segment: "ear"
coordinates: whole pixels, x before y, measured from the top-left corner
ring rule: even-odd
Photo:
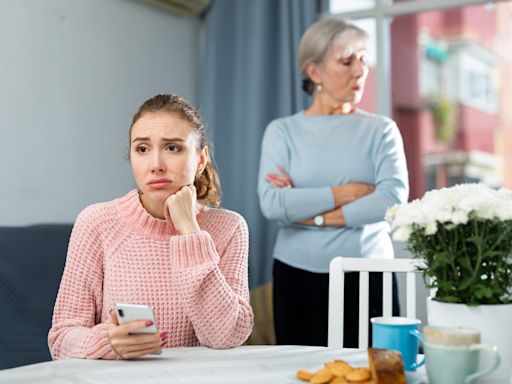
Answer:
[[[202,174],[208,162],[209,158],[209,151],[207,146],[205,146],[201,151],[199,155],[199,161],[198,163],[196,175],[199,176]]]
[[[322,83],[320,73],[319,65],[313,62],[311,62],[307,64],[306,69],[306,73],[309,78],[310,79],[316,84],[320,84]]]

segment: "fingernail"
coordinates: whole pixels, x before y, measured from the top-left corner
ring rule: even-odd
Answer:
[[[153,321],[149,320],[147,320],[145,324],[146,326],[147,327],[152,326],[154,324]]]

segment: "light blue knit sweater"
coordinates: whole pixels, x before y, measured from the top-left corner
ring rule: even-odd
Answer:
[[[389,234],[389,225],[383,221],[386,210],[395,204],[406,202],[408,195],[408,177],[402,139],[395,123],[389,118],[358,110],[350,115],[306,116],[304,112],[272,121],[266,129],[263,139],[258,184],[258,193],[262,212],[268,219],[278,222],[281,226],[274,249],[274,258],[294,267],[313,272],[328,272],[330,260],[336,256],[384,258],[393,258],[393,249]],[[375,192],[342,207],[347,224],[345,228],[304,226],[296,223],[327,211],[334,209],[334,198],[330,187],[351,182],[362,182],[376,185]],[[295,188],[283,189],[274,187],[264,179],[269,172],[280,173],[276,165],[280,165],[290,174]]]

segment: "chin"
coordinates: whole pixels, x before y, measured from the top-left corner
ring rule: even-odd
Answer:
[[[143,190],[143,194],[144,194],[149,198],[154,201],[156,201],[164,203],[169,196],[176,192],[176,191],[168,189],[162,189],[158,190],[150,189],[145,189],[147,190]]]
[[[354,106],[360,103],[362,99],[362,94],[360,95],[355,96],[351,102],[353,105]]]

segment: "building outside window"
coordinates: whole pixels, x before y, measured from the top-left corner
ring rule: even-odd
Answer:
[[[373,1],[349,2],[345,0],[331,0],[331,12],[354,22],[376,20],[370,30],[360,25],[374,35],[374,51],[380,52],[370,70],[369,85],[366,90],[361,108],[389,115],[395,119],[403,135],[410,176],[411,198],[421,197],[426,190],[447,186],[462,182],[483,182],[495,187],[505,186],[512,189],[512,151],[505,148],[512,148],[512,31],[512,1],[496,1],[490,5],[483,1],[479,4],[466,5],[460,0],[446,0],[444,9],[429,9],[429,2],[424,0],[387,2]],[[391,81],[386,85],[385,70],[389,70]],[[382,106],[391,100],[389,110]]]

